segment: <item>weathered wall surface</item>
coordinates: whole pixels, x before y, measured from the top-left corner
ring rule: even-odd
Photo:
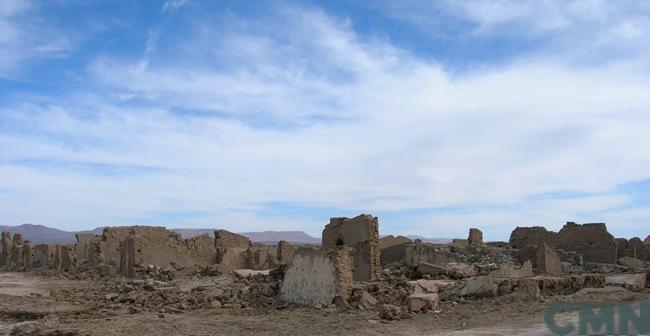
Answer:
[[[384,249],[392,246],[399,245],[412,242],[412,240],[406,237],[402,236],[394,236],[391,235],[380,238],[379,242],[380,246],[380,249]]]
[[[295,254],[295,250],[289,242],[285,241],[279,241],[277,247],[277,261],[279,265],[290,265],[293,260]]]
[[[482,231],[476,228],[471,228],[469,231],[468,240],[468,244],[474,246],[482,246],[483,244],[483,235]]]
[[[637,237],[633,237],[635,238],[630,239],[628,243],[628,247],[632,252],[633,256],[632,257],[642,260],[649,260],[648,249],[641,239]]]
[[[380,271],[380,260],[381,252],[379,242],[379,229],[378,218],[367,214],[363,214],[353,218],[339,217],[331,218],[330,223],[325,226],[322,235],[322,245],[324,249],[329,249],[334,250],[343,245],[353,248],[353,257],[355,268],[353,272],[354,279],[358,281],[364,281],[379,277]]]
[[[382,250],[381,257],[381,266],[385,267],[392,264],[398,264],[413,267],[418,265],[419,263],[444,264],[455,261],[451,258],[449,253],[442,251],[437,247],[429,244],[419,243],[408,243],[406,244],[396,245]]]
[[[224,230],[218,230],[214,232],[214,241],[216,252],[216,262],[219,264],[225,265],[236,269],[249,268],[250,253],[248,251],[251,246],[251,242],[247,237]]]
[[[536,266],[539,273],[552,275],[556,276],[560,276],[564,274],[564,271],[562,263],[559,257],[548,244],[543,242],[537,247],[536,254]]]
[[[608,263],[615,264],[617,259],[617,244],[615,238],[608,232],[605,223],[589,223],[580,225],[573,222],[568,222],[553,238],[550,242],[551,246],[569,251],[573,251],[582,254],[585,262]]]
[[[102,236],[92,234],[88,234],[76,233],[75,235],[76,239],[75,250],[77,257],[81,262],[87,261],[90,257],[91,243],[93,242],[97,242],[102,240]]]
[[[518,227],[513,230],[510,237],[509,241],[510,245],[514,248],[520,249],[530,244],[538,246],[545,242],[549,242],[553,237],[555,233],[546,229],[546,228],[538,226],[532,227]]]
[[[323,250],[313,251],[302,249],[297,252],[292,263],[286,271],[279,295],[288,302],[310,306],[324,306],[332,303],[337,296],[346,302],[350,297],[352,282],[352,272],[348,253],[346,247],[340,247],[334,250]]]

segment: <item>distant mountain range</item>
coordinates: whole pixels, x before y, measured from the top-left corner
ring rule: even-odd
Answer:
[[[76,241],[75,232],[65,231],[41,225],[24,224],[17,226],[4,226],[0,225],[0,231],[4,231],[8,232],[21,234],[25,240],[29,240],[36,244],[46,243],[57,244],[74,244]],[[321,239],[310,236],[304,232],[300,231],[266,231],[262,232],[250,232],[240,233],[255,242],[273,244],[281,240],[287,241],[293,244],[302,245],[309,244],[316,245],[320,245]],[[184,238],[190,238],[205,234],[213,235],[213,232],[217,229],[192,229],[180,228],[169,230],[180,234]],[[105,227],[101,227],[91,230],[81,231],[78,233],[89,233],[101,235]]]
[[[4,226],[0,225],[0,231],[3,231],[22,234],[25,240],[29,240],[36,244],[44,243],[61,244],[74,244],[76,241],[75,232],[65,231],[41,225],[25,224],[17,226]],[[258,243],[274,244],[281,240],[284,240],[297,245],[303,245],[307,244],[316,245],[320,245],[321,239],[309,235],[301,231],[264,231],[262,232],[247,232],[239,233]],[[180,234],[184,238],[190,238],[205,234],[212,235],[216,229],[190,228],[169,229]],[[438,244],[450,243],[452,239],[438,238],[429,238],[411,235],[407,238],[414,239],[420,239],[424,242]],[[79,233],[89,233],[101,235],[105,227],[100,227],[95,229],[86,231],[79,231]]]

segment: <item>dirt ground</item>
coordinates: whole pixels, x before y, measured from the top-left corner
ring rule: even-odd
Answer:
[[[99,289],[98,281],[80,281],[40,277],[30,273],[0,273],[0,335],[238,335],[479,335],[550,335],[543,321],[543,313],[551,302],[560,297],[528,299],[508,295],[500,297],[467,301],[444,301],[438,311],[416,315],[412,318],[396,321],[381,320],[376,312],[338,308],[315,309],[298,307],[276,308],[209,308],[169,313],[143,311],[124,305],[108,307],[73,296],[50,295],[61,291],[92,292]],[[581,292],[561,298],[571,302],[587,301],[598,302],[638,301],[650,298],[649,290],[632,292],[622,288],[605,289]]]

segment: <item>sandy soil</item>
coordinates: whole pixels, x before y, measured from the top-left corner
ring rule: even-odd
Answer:
[[[92,281],[55,280],[22,273],[0,273],[0,335],[227,335],[231,336],[242,335],[433,335],[550,335],[543,321],[543,313],[553,298],[544,298],[530,301],[511,296],[462,302],[444,302],[440,312],[421,314],[409,319],[398,321],[383,321],[373,312],[335,308],[315,309],[297,307],[282,309],[234,309],[220,308],[195,310],[176,314],[133,311],[126,306],[110,310],[96,307],[93,303],[49,296],[52,289],[70,288],[81,290],[92,290],[95,285]],[[636,292],[619,289],[595,291],[564,297],[568,301],[579,301],[588,300],[604,302],[641,300],[650,298],[648,290]]]

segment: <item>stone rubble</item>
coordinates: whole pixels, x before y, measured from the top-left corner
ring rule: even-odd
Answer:
[[[482,231],[471,228],[467,240],[457,238],[452,244],[429,244],[399,236],[379,239],[379,219],[371,215],[361,215],[353,218],[333,217],[323,231],[322,247],[295,247],[281,240],[275,247],[256,244],[243,236],[223,230],[216,230],[213,237],[206,235],[188,239],[159,227],[136,227],[106,228],[101,236],[78,234],[76,246],[38,244],[34,245],[18,234],[2,233],[0,243],[0,271],[33,271],[44,276],[94,280],[96,284],[92,289],[54,289],[51,297],[74,302],[95,302],[97,314],[107,314],[114,310],[124,309],[130,313],[155,312],[163,316],[198,309],[284,309],[293,305],[303,305],[317,308],[356,309],[375,312],[381,319],[398,320],[427,312],[436,313],[446,304],[480,299],[512,296],[522,300],[535,300],[541,297],[573,294],[585,289],[619,286],[634,290],[647,288],[650,271],[646,244],[639,239],[616,239],[608,233],[605,224],[583,224],[567,223],[560,232],[554,233],[540,227],[514,229],[509,243],[484,243]]]

